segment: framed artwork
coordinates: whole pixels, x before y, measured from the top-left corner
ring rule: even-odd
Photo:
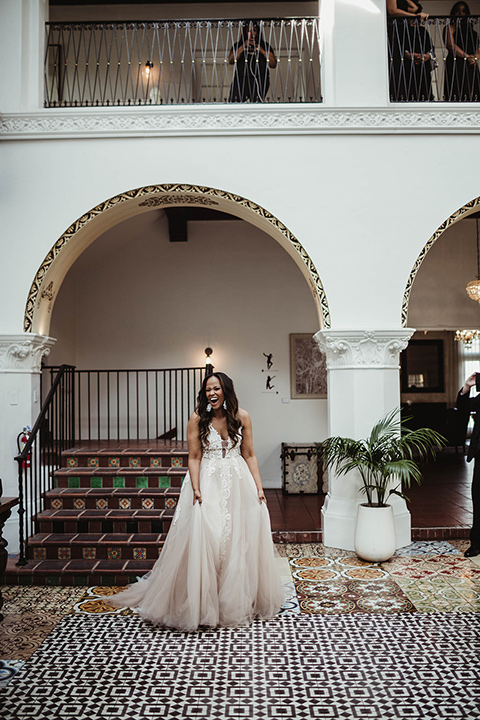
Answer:
[[[327,371],[325,354],[321,352],[312,334],[290,334],[290,363],[291,399],[323,399],[327,397]]]

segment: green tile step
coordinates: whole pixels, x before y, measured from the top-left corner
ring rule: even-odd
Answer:
[[[70,488],[72,489],[81,488],[154,488],[181,487],[186,471],[181,469],[170,469],[162,473],[149,471],[144,474],[134,470],[125,471],[123,475],[113,474],[92,475],[91,472],[84,474],[80,474],[77,470],[75,475],[63,471],[56,471],[53,484],[54,488]]]

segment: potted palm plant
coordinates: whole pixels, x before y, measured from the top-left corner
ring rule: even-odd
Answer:
[[[420,484],[422,475],[418,463],[430,457],[435,457],[436,451],[445,445],[445,438],[430,428],[408,430],[404,424],[408,419],[402,420],[398,407],[382,418],[372,429],[368,438],[359,440],[342,437],[330,437],[320,444],[319,451],[327,468],[333,468],[338,476],[358,470],[362,483],[360,490],[366,497],[366,501],[358,506],[355,534],[355,550],[359,557],[372,562],[386,561],[394,554],[396,546],[393,510],[388,500],[392,494],[408,500],[401,488],[409,488],[412,481]]]

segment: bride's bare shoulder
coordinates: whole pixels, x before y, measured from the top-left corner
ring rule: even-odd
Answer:
[[[239,407],[238,412],[238,417],[243,427],[246,423],[250,422],[250,417],[249,413],[245,410]]]

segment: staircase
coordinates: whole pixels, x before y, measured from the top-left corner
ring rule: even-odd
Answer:
[[[140,440],[122,444],[119,440],[109,443],[94,442],[62,452],[62,466],[54,472],[53,488],[44,493],[46,509],[35,515],[37,533],[28,539],[28,563],[20,567],[7,566],[5,584],[30,583],[37,585],[125,585],[151,569],[162,548],[176,508],[182,482],[187,470],[188,454],[185,441],[144,441]]]

